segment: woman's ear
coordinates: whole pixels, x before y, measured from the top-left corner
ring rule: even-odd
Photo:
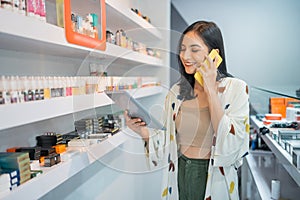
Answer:
[[[219,49],[215,49],[218,53],[219,54],[220,53]]]

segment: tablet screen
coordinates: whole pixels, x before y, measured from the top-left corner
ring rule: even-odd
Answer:
[[[147,125],[148,127],[158,129],[163,129],[163,127],[162,123],[155,119],[138,101],[127,92],[125,91],[118,91],[108,92],[108,91],[104,93],[106,93],[120,108],[124,110],[128,110],[128,113],[130,117],[135,118],[139,118],[144,121]]]

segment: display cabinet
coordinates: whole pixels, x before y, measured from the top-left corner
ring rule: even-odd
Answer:
[[[296,94],[296,88],[284,91],[280,89],[269,90],[262,88],[252,87],[250,91],[250,97],[251,113],[250,122],[252,129],[252,140],[254,137],[258,144],[250,147],[253,149],[246,158],[242,168],[242,199],[270,199],[272,194],[271,180],[280,180],[280,197],[286,199],[296,199],[300,194],[300,171],[293,161],[292,152],[287,149],[285,143],[284,143],[278,139],[278,132],[283,131],[297,132],[300,124],[296,117],[290,115],[297,116],[297,112],[291,114],[290,109],[296,110],[300,99]],[[281,116],[281,119],[271,120],[266,119],[268,114],[273,114]],[[300,142],[300,138],[296,137],[294,138],[289,138]],[[266,145],[268,148],[261,148],[262,144]]]
[[[105,43],[106,49],[99,49],[68,42],[65,36],[65,29],[30,16],[26,16],[9,10],[0,8],[0,44],[1,76],[88,76],[90,71],[90,64],[95,63],[102,66],[110,76],[149,76],[158,77],[163,86],[141,88],[130,91],[135,98],[140,98],[147,103],[147,98],[151,98],[150,106],[153,101],[163,102],[169,78],[168,55],[164,54],[159,57],[153,56],[109,43]],[[90,94],[73,97],[62,97],[45,100],[6,105],[0,105],[1,118],[0,122],[1,151],[5,151],[10,146],[29,146],[34,144],[36,136],[47,131],[52,131],[60,133],[67,133],[74,130],[74,120],[85,117],[91,114],[97,114],[109,109],[113,102],[104,93]],[[24,197],[31,199],[46,199],[56,195],[64,196],[66,191],[73,187],[69,180],[76,179],[86,173],[102,158],[107,159],[111,162],[115,162],[114,151],[121,148],[125,148],[127,143],[130,138],[125,130],[100,143],[74,151],[69,152],[67,161],[45,170],[43,174],[21,185],[2,198],[5,199],[14,199]],[[137,16],[130,8],[138,6],[146,10],[146,6],[139,4],[135,1],[121,1],[107,0],[105,4],[106,10],[106,27],[113,32],[120,28],[128,30],[128,36],[135,40],[149,45],[153,48],[168,50],[169,46],[163,39],[161,32],[157,27],[163,27],[169,31],[169,16],[167,12],[160,16],[162,20],[152,20],[152,24]],[[127,176],[120,172],[116,174],[114,170],[104,166],[108,172],[105,179],[110,179],[112,173],[118,180],[114,183],[131,181],[132,185],[127,187],[136,187],[134,176]],[[68,189],[59,193],[54,192],[56,188],[63,186]],[[161,4],[162,8],[169,7],[169,2],[158,2],[157,6]],[[116,194],[112,194],[111,199],[117,198]],[[56,1],[45,1],[50,4]],[[133,196],[133,192],[127,195]]]

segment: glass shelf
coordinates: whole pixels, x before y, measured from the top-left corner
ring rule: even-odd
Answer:
[[[297,97],[296,94],[297,87],[296,86],[290,87],[277,87],[273,89],[272,90],[269,86],[268,89],[254,86],[250,86],[250,102],[254,112],[253,114],[259,113],[262,114],[271,113],[270,110],[270,98],[276,97],[285,98],[289,99],[293,101],[297,101],[300,100],[300,97]]]
[[[282,87],[275,86],[277,87],[272,87],[268,86],[267,88],[258,87],[254,86],[250,87],[254,90],[258,90],[263,92],[268,93],[271,95],[277,95],[292,98],[299,99],[300,101],[300,96],[298,95],[297,97],[296,92],[296,90],[300,90],[300,84],[298,87],[294,86],[289,86],[285,87],[281,86]]]

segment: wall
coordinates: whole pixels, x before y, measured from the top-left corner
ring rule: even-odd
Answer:
[[[170,84],[172,85],[177,82],[180,77],[180,72],[179,74],[178,67],[179,67],[177,59],[178,51],[178,42],[180,38],[181,34],[185,29],[188,25],[187,23],[182,17],[175,7],[171,4],[171,49],[171,55],[170,60],[171,58],[170,65],[171,71],[170,80]]]
[[[265,88],[281,88],[279,90],[290,87],[294,96],[294,90],[300,87],[300,81],[299,76],[300,72],[299,61],[300,28],[298,25],[300,18],[300,2],[296,0],[263,0],[241,1],[237,0],[225,1],[216,1],[218,0],[207,1],[187,0],[189,1],[171,0],[174,6],[189,24],[197,20],[211,20],[216,22],[222,30],[225,42],[226,58],[229,71],[236,76],[242,78],[251,85],[259,86]]]

